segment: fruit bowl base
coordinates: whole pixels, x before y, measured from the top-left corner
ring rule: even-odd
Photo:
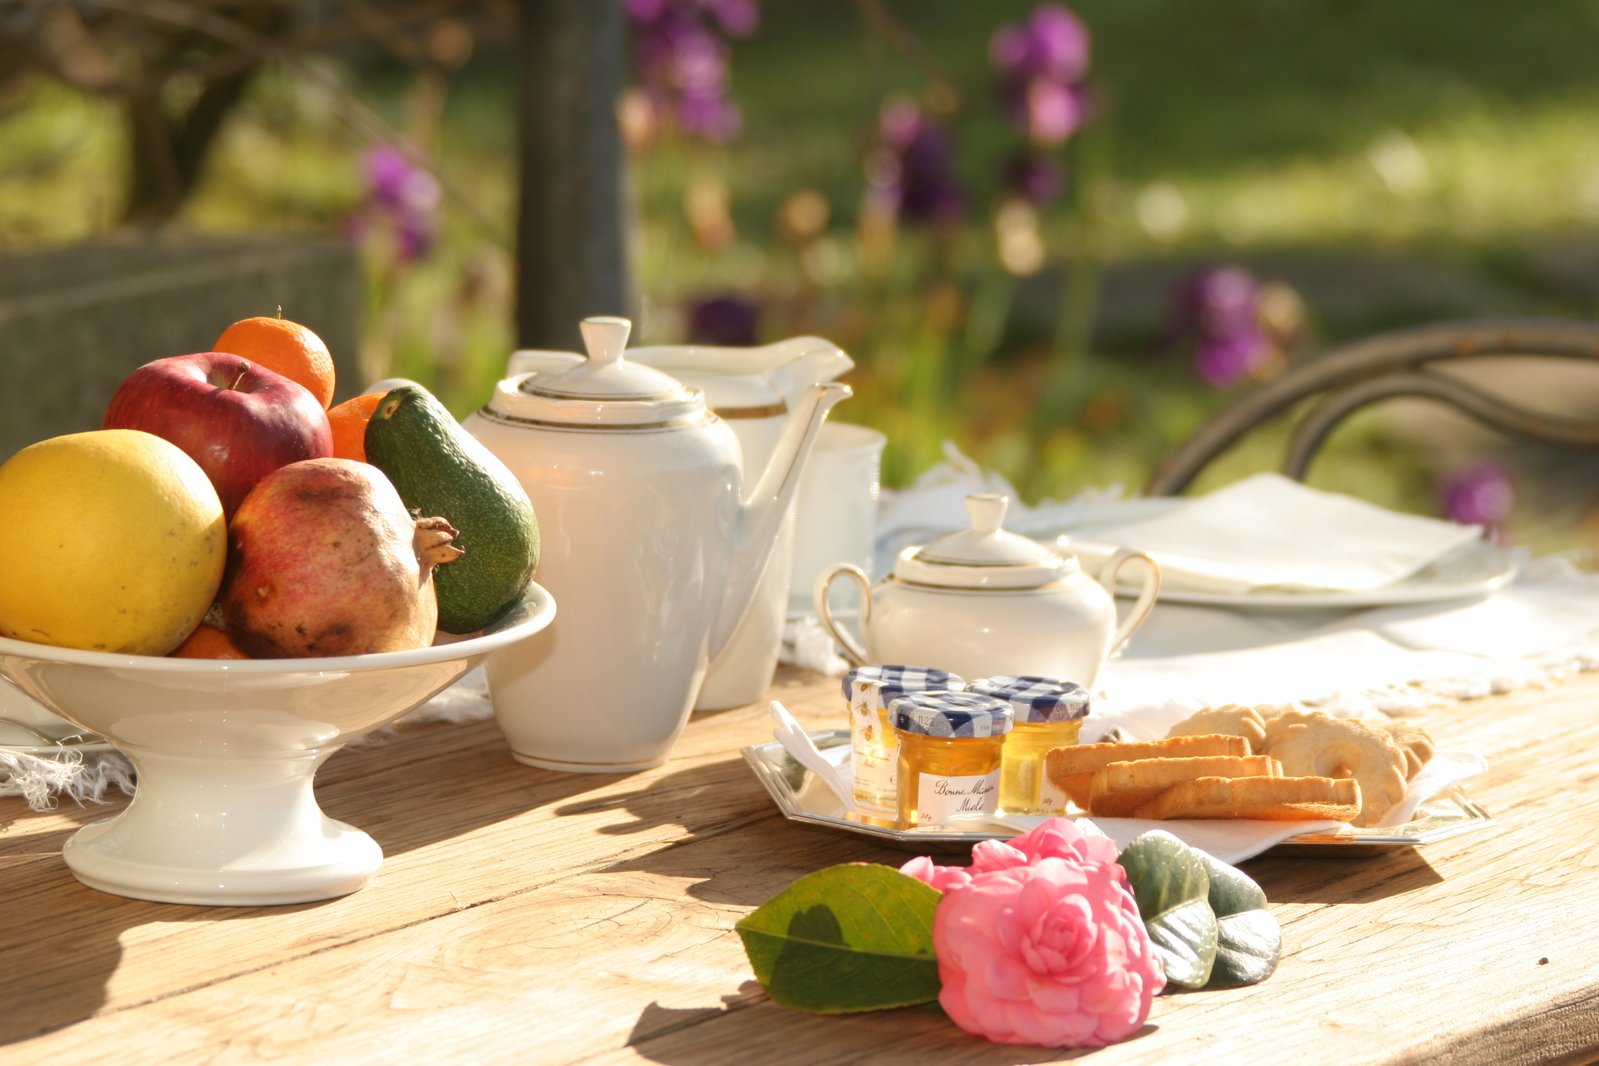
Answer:
[[[382,864],[382,851],[369,834],[323,815],[312,792],[315,772],[332,750],[240,758],[217,763],[127,748],[139,776],[138,791],[127,809],[117,816],[83,827],[64,844],[63,857],[74,875],[88,886],[119,895],[161,902],[241,906],[303,903],[343,896],[364,886]]]
[[[114,833],[120,816],[81,828],[64,846],[63,856],[74,877],[90,888],[116,895],[155,902],[219,906],[252,906],[308,903],[345,896],[364,887],[381,866],[383,857],[380,847],[369,835],[344,823],[326,819],[327,832],[321,840],[327,861],[255,868],[221,870],[165,865],[118,858],[101,849]]]

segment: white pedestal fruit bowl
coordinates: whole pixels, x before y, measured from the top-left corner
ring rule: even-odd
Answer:
[[[77,879],[98,890],[141,899],[188,904],[247,905],[302,903],[342,896],[363,887],[382,864],[382,850],[366,832],[324,816],[313,795],[313,779],[320,765],[344,744],[419,707],[497,650],[546,628],[556,612],[553,597],[535,583],[515,610],[481,635],[411,651],[328,658],[268,660],[198,660],[83,651],[0,638],[0,672],[31,697],[81,728],[102,734],[129,758],[139,775],[136,795],[123,813],[83,827],[66,842],[63,858]]]

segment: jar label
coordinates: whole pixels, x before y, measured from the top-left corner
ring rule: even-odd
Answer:
[[[938,822],[955,813],[992,813],[997,809],[1000,769],[996,769],[988,774],[967,776],[949,776],[923,773],[919,777],[917,799],[917,823],[924,825]]]
[[[857,747],[852,752],[853,793],[857,805],[871,813],[893,814],[896,808],[898,759],[897,754],[883,751],[869,752]]]
[[[1039,806],[1039,813],[1063,815],[1067,802],[1067,797],[1063,790],[1052,781],[1047,774],[1041,774]]]

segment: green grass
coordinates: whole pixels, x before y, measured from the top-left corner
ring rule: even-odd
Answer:
[[[725,149],[669,143],[634,161],[638,267],[646,300],[641,339],[678,340],[682,300],[712,289],[755,291],[766,301],[768,334],[809,331],[836,338],[858,359],[857,397],[838,413],[890,433],[885,478],[900,485],[937,458],[946,437],[1041,498],[1115,482],[1135,489],[1161,455],[1232,398],[1201,387],[1180,359],[1107,347],[1067,364],[1052,343],[1055,283],[1043,288],[1042,322],[1028,325],[992,250],[993,175],[1016,137],[993,103],[986,41],[996,25],[1025,17],[1031,2],[924,0],[889,5],[925,51],[926,65],[866,30],[853,3],[767,0],[761,33],[733,46],[735,93],[745,112],[745,136]],[[1093,80],[1101,99],[1087,227],[1058,210],[1043,222],[1056,259],[1089,253],[1103,264],[1166,256],[1244,257],[1271,251],[1392,250],[1459,263],[1498,282],[1526,283],[1523,249],[1532,241],[1599,230],[1599,0],[1551,0],[1531,9],[1480,0],[1354,0],[1333,5],[1267,0],[1083,0],[1072,5],[1095,33]],[[371,374],[409,375],[433,387],[457,413],[480,403],[512,345],[510,306],[514,191],[513,72],[507,55],[488,40],[449,87],[442,124],[430,130],[408,111],[409,72],[315,62],[344,85],[334,93],[292,67],[269,72],[230,127],[182,224],[208,229],[336,230],[360,198],[359,158],[371,135],[354,102],[433,147],[448,191],[440,248],[428,262],[396,272],[380,248],[369,252],[372,301],[363,356]],[[0,108],[0,248],[60,243],[106,229],[117,216],[122,140],[112,107],[36,80]],[[887,268],[874,272],[855,238],[863,155],[881,102],[895,94],[928,97],[931,65],[954,92],[953,126],[973,210],[944,271],[921,236],[904,233]],[[1341,432],[1314,480],[1410,510],[1430,510],[1425,463],[1394,464],[1376,419],[1363,419]],[[684,186],[708,174],[728,183],[737,240],[715,254],[695,247],[682,218]],[[809,283],[773,224],[782,201],[802,187],[824,195],[832,213]],[[1283,431],[1274,428],[1218,469],[1217,478],[1276,462]],[[1357,316],[1317,319],[1327,342],[1365,325]],[[1569,312],[1560,296],[1532,289],[1534,305]]]

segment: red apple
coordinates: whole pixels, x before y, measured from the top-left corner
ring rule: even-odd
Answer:
[[[256,483],[276,468],[301,460],[331,456],[331,433],[325,410],[311,392],[288,378],[233,354],[205,352],[158,359],[136,369],[119,385],[106,411],[103,427],[144,430],[172,442],[196,461],[209,477],[230,517]]]

